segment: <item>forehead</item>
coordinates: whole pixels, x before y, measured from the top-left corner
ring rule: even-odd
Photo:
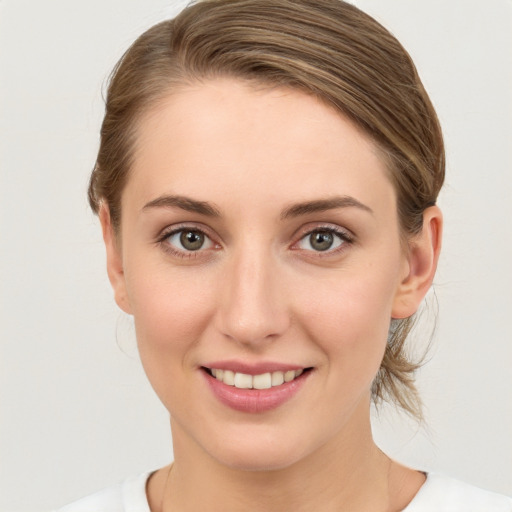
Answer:
[[[372,141],[352,123],[338,112],[310,95],[294,89],[257,87],[237,80],[220,79],[185,87],[163,99],[141,118],[137,128],[134,162],[128,184],[133,183],[141,201],[150,200],[161,193],[192,193],[200,199],[211,200],[214,195],[222,196],[235,190],[242,198],[244,193],[250,195],[247,199],[282,196],[283,201],[307,200],[311,196],[323,196],[331,194],[357,194],[361,200],[372,200],[383,194],[394,199],[394,191],[388,178],[386,166]]]

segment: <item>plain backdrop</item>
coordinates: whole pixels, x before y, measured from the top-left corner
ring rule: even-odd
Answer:
[[[103,108],[101,90],[111,68],[133,39],[152,24],[176,13],[186,2],[167,0],[47,0],[0,0],[0,339],[0,511],[45,511],[134,474],[166,464],[172,457],[168,417],[149,386],[138,361],[130,319],[117,311],[107,279],[99,224],[88,208],[85,195],[89,173],[94,163]],[[391,455],[418,468],[446,473],[496,491],[512,495],[512,235],[511,230],[512,208],[512,2],[508,0],[428,0],[361,0],[356,3],[388,27],[410,51],[439,114],[444,129],[448,156],[447,183],[440,200],[446,219],[444,247],[435,286],[440,311],[429,362],[419,373],[419,386],[426,405],[427,428],[421,428],[386,407],[375,421],[375,437]]]

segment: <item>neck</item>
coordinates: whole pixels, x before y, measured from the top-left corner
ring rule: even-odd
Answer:
[[[393,464],[377,447],[372,438],[369,418],[367,413],[361,416],[367,420],[353,422],[334,438],[314,452],[285,468],[253,471],[236,469],[221,463],[208,454],[175,423],[172,424],[175,461],[168,483],[165,510],[185,512],[194,510],[254,512],[292,510],[299,512],[315,510],[319,512],[330,511],[386,511],[391,509],[389,494],[389,479]]]

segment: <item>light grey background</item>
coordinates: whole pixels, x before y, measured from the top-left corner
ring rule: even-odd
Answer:
[[[88,174],[94,162],[102,113],[101,86],[111,68],[134,37],[154,23],[174,14],[184,2],[157,0],[90,0],[83,2],[64,0],[0,0],[0,349],[0,511],[45,511],[131,475],[166,464],[172,456],[167,415],[148,385],[138,362],[130,320],[116,310],[104,268],[104,255],[98,222],[88,210],[85,197]],[[448,156],[448,178],[440,203],[446,218],[444,249],[435,285],[440,311],[431,362],[420,372],[419,385],[425,401],[428,429],[421,429],[387,410],[375,424],[375,434],[381,445],[396,457],[419,468],[444,472],[484,487],[512,495],[512,337],[509,330],[512,313],[512,200],[512,92],[512,4],[510,0],[428,0],[361,0],[356,3],[391,29],[410,51],[438,111],[445,132]]]

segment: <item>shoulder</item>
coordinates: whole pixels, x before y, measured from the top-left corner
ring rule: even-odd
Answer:
[[[117,485],[107,488],[69,504],[55,511],[58,512],[150,512],[145,490],[147,481],[151,473],[147,472],[135,477],[128,478],[123,482]]]
[[[403,512],[430,512],[434,510],[438,512],[512,512],[512,498],[481,489],[474,486],[446,476],[434,473],[429,473],[426,481],[410,504],[406,508]]]

